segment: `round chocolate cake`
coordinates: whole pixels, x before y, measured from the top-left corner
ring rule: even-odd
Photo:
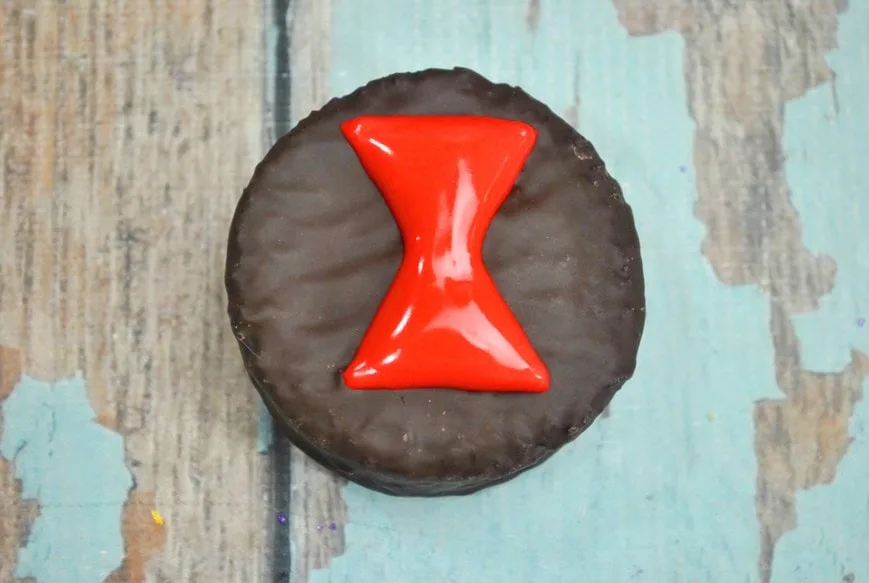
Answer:
[[[425,496],[466,494],[507,480],[547,459],[589,426],[633,372],[645,317],[643,271],[632,212],[592,145],[552,111],[517,88],[492,82],[467,69],[398,74],[374,81],[313,113],[274,145],[255,172],[238,205],[229,234],[226,270],[229,318],[249,376],[275,419],[295,445],[332,471],[367,487],[394,495]],[[457,168],[448,211],[434,164]],[[411,231],[413,224],[451,234],[426,248],[416,244],[426,238]],[[516,162],[514,178],[498,156],[507,146]],[[417,322],[414,340],[400,337],[410,321]],[[489,212],[472,227],[466,217]],[[474,243],[482,246],[481,261],[473,260]],[[493,333],[499,340],[485,347],[484,335]],[[421,152],[436,136],[439,148]],[[486,191],[485,172],[494,186]],[[397,359],[403,368],[388,368]]]

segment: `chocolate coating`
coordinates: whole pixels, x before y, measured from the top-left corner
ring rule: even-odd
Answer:
[[[633,372],[645,317],[644,286],[639,244],[630,208],[591,144],[545,106],[517,88],[494,84],[470,70],[456,69],[393,75],[373,82],[315,112],[275,144],[256,170],[237,207],[229,237],[226,272],[230,320],[249,374],[269,409],[294,444],[326,467],[362,485],[394,495],[429,496],[469,493],[506,480],[540,463],[588,427]],[[353,391],[343,385],[340,372],[351,359],[399,265],[402,252],[400,233],[385,203],[340,132],[340,122],[362,115],[424,115],[482,115],[524,121],[538,129],[538,141],[513,189],[491,224],[484,245],[484,261],[498,288],[551,372],[551,389],[539,394],[493,393],[435,389]]]

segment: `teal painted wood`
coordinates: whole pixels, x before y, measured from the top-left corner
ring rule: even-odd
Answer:
[[[756,466],[752,420],[754,401],[776,396],[767,302],[757,289],[723,287],[699,251],[704,228],[693,216],[692,123],[687,110],[682,64],[682,40],[675,34],[630,39],[609,3],[543,2],[535,35],[527,23],[526,1],[370,2],[338,0],[333,8],[332,91],[340,95],[373,78],[395,71],[461,65],[476,69],[495,80],[519,84],[565,117],[575,117],[582,132],[597,146],[634,209],[641,237],[648,285],[648,321],[636,376],[613,401],[612,413],[543,466],[505,485],[463,499],[396,500],[350,485],[343,492],[349,511],[345,554],[311,576],[311,581],[336,583],[369,581],[540,582],[684,581],[688,582],[755,581],[759,545],[754,503]]]
[[[866,48],[869,37],[869,1],[856,0],[840,22],[839,39],[840,49],[829,54],[828,61],[837,74],[836,82],[818,87],[786,108],[785,153],[787,157],[787,173],[792,190],[794,203],[803,218],[805,244],[814,251],[828,254],[836,260],[838,267],[835,290],[821,300],[820,310],[797,317],[796,326],[801,342],[804,364],[811,370],[836,372],[848,364],[852,347],[869,354],[869,210],[869,165],[864,157],[869,130],[869,111],[866,104],[869,99],[869,55]]]
[[[802,350],[803,366],[814,371],[837,372],[849,364],[852,348],[869,353],[869,268],[869,166],[865,159],[865,146],[869,137],[869,53],[865,50],[869,32],[869,2],[857,0],[840,20],[839,49],[827,57],[837,76],[834,84],[821,86],[787,107],[784,146],[788,160],[786,168],[795,206],[803,217],[804,239],[809,249],[831,255],[839,265],[833,293],[822,299],[819,310],[797,318],[796,327]],[[774,583],[813,583],[823,581],[859,582],[869,580],[869,558],[866,554],[869,534],[869,403],[858,404],[849,432],[854,440],[840,465],[836,480],[829,486],[800,493],[797,497],[800,527],[781,538],[774,565]],[[869,382],[863,382],[864,392],[869,389]]]
[[[21,480],[23,499],[38,502],[41,512],[32,525],[26,545],[19,550],[16,574],[18,578],[32,578],[40,583],[100,583],[121,565],[125,550],[120,526],[122,509],[134,480],[125,463],[123,437],[96,423],[95,414],[88,401],[83,377],[79,376],[54,383],[40,382],[24,375],[0,409],[3,431],[0,437],[0,455],[13,462],[17,478]]]

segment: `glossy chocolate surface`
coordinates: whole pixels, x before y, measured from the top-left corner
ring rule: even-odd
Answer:
[[[549,387],[549,374],[483,265],[482,246],[490,222],[510,190],[536,140],[536,130],[520,122],[475,116],[367,116],[342,123],[342,131],[374,184],[378,187],[394,217],[402,237],[403,255],[398,271],[343,378],[348,387],[358,389],[446,388],[471,390],[541,392]]]
[[[291,440],[323,465],[362,485],[397,495],[442,495],[467,493],[508,479],[539,463],[584,431],[634,371],[645,314],[643,279],[638,241],[630,209],[592,146],[550,110],[517,88],[493,84],[470,70],[431,70],[379,79],[312,114],[276,144],[256,170],[239,203],[230,232],[226,276],[230,320],[251,379]],[[537,141],[514,186],[492,220],[483,245],[483,261],[496,287],[548,368],[551,380],[549,389],[539,394],[433,389],[378,391],[348,389],[341,373],[348,366],[398,270],[403,256],[401,235],[386,203],[341,132],[341,124],[359,116],[474,115],[521,121],[537,130]]]

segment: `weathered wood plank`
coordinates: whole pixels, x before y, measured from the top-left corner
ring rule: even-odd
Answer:
[[[38,378],[55,379],[82,369],[101,423],[125,436],[128,463],[137,484],[127,504],[123,526],[128,559],[113,581],[257,581],[262,574],[263,522],[263,459],[255,454],[256,400],[244,376],[226,319],[222,277],[226,233],[235,202],[261,153],[262,6],[252,0],[194,0],[186,2],[103,0],[66,2],[13,0],[0,7],[0,343],[21,350],[21,370]],[[149,511],[152,503],[167,519],[162,533],[154,533]],[[0,517],[9,517],[9,503],[4,496]],[[16,534],[1,535],[4,550]]]
[[[26,535],[29,527],[37,512],[37,508],[31,503],[20,502],[20,487],[7,461],[0,455],[0,581],[12,581],[14,577],[18,549]],[[18,350],[0,345],[0,402],[11,393],[21,374],[20,354]],[[0,419],[0,435],[3,428],[2,419]]]
[[[783,141],[785,104],[819,85],[835,79],[825,55],[836,46],[837,19],[847,4],[841,0],[795,3],[784,0],[754,0],[738,6],[670,0],[651,2],[615,0],[625,26],[634,34],[653,34],[669,28],[681,32],[685,39],[686,80],[691,114],[697,123],[694,145],[698,195],[694,213],[708,228],[702,250],[720,280],[727,285],[756,285],[770,298],[770,329],[775,355],[776,382],[783,398],[763,400],[756,405],[754,416],[757,463],[756,508],[761,545],[758,561],[759,580],[766,583],[772,579],[775,547],[783,535],[797,526],[796,492],[832,482],[851,441],[849,423],[869,372],[869,357],[855,351],[845,369],[821,375],[802,366],[799,340],[791,322],[795,315],[818,309],[820,299],[832,291],[836,275],[836,259],[811,251],[804,241],[802,219],[793,203],[787,176]]]

